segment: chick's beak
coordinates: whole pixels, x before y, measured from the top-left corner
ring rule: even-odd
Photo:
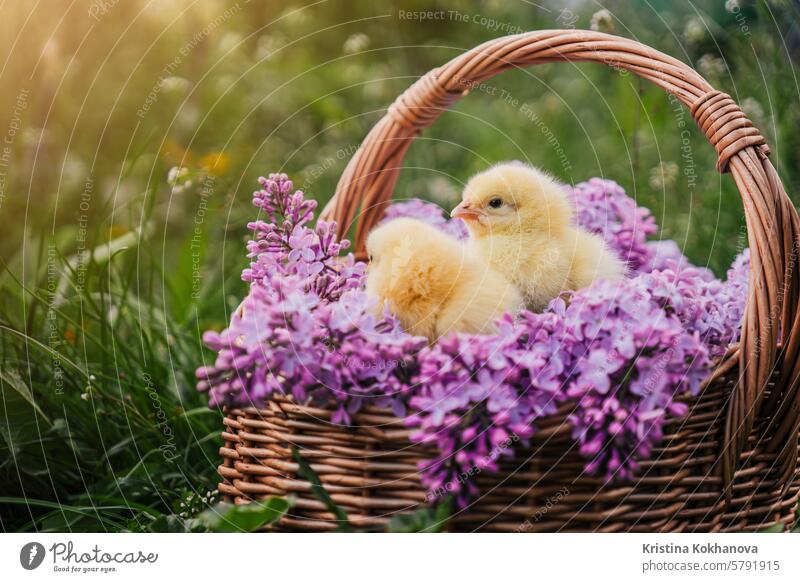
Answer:
[[[463,220],[478,220],[480,216],[479,212],[469,201],[463,201],[455,207],[451,213],[451,218],[459,218]]]

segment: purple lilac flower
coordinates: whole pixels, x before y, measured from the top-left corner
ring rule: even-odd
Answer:
[[[587,288],[571,294],[568,306],[561,297],[555,300],[550,308],[562,318],[565,332],[562,348],[569,351],[576,365],[570,373],[566,395],[577,404],[569,419],[574,426],[573,435],[580,445],[580,451],[589,461],[586,468],[588,473],[602,473],[608,480],[632,478],[639,460],[648,457],[653,446],[662,436],[662,426],[667,413],[678,415],[685,413],[686,407],[674,400],[675,396],[686,393],[696,394],[711,365],[707,350],[696,333],[686,332],[677,316],[665,312],[638,279],[617,282],[599,281]]]
[[[578,226],[603,237],[610,249],[616,252],[620,259],[627,262],[632,272],[638,271],[648,263],[651,251],[646,244],[647,237],[657,232],[657,225],[650,211],[646,208],[637,206],[635,200],[627,195],[622,187],[613,181],[593,177],[589,181],[580,183],[571,188],[567,187],[567,191],[574,204],[576,212],[575,218]]]
[[[746,247],[735,259],[727,273],[727,278],[717,296],[717,311],[723,315],[722,322],[726,326],[723,336],[729,338],[730,343],[739,341],[741,334],[741,326],[749,293],[750,250]]]
[[[426,340],[403,333],[394,317],[374,317],[374,310],[362,287],[364,265],[356,263],[351,255],[341,259],[338,254],[349,245],[347,241],[337,242],[334,224],[321,222],[313,229],[306,226],[313,218],[314,201],[305,201],[302,192],[292,192],[292,184],[284,174],[272,174],[268,179],[260,179],[263,189],[254,194],[254,204],[263,210],[270,222],[258,221],[247,226],[255,232],[255,239],[247,244],[252,266],[244,271],[243,278],[251,283],[250,293],[233,315],[230,326],[221,333],[207,332],[203,338],[207,346],[219,352],[214,365],[197,369],[198,390],[210,392],[210,405],[260,405],[272,394],[290,394],[299,402],[313,402],[335,408],[333,422],[348,422],[351,415],[368,403],[392,408],[399,414],[403,413],[415,364],[415,354],[426,344]]]
[[[410,200],[399,202],[394,202],[387,208],[382,222],[386,222],[393,219],[403,217],[414,218],[436,227],[456,238],[461,239],[465,239],[469,236],[467,228],[462,219],[448,219],[445,215],[444,211],[438,205],[415,198]]]
[[[335,301],[347,290],[360,288],[365,268],[363,264],[357,263],[351,253],[343,258],[339,255],[351,245],[348,240],[337,241],[335,223],[319,221],[314,229],[307,226],[314,218],[315,201],[306,199],[301,191],[292,192],[293,184],[285,174],[270,174],[269,178],[259,178],[262,189],[254,193],[253,204],[265,213],[267,220],[258,220],[247,225],[254,233],[254,239],[247,243],[248,256],[251,260],[250,268],[243,270],[242,279],[258,285],[271,275],[301,276],[323,301]]]
[[[401,330],[396,320],[390,317],[378,318],[372,315],[370,301],[362,290],[350,290],[342,294],[337,302],[323,302],[317,294],[307,290],[303,278],[276,275],[252,287],[249,295],[236,311],[228,328],[221,333],[206,332],[203,339],[207,346],[218,351],[218,356],[213,366],[197,369],[198,390],[210,392],[210,406],[260,406],[272,394],[290,395],[298,402],[310,402],[335,409],[332,422],[345,423],[366,404],[392,408],[402,417],[416,363],[415,354],[427,344],[424,338],[410,336]]]
[[[676,241],[669,239],[661,239],[663,240],[648,241],[646,244],[649,256],[647,263],[641,266],[639,273],[649,273],[657,270],[661,271],[676,265],[681,269],[689,267],[696,269],[703,280],[708,281],[715,279],[714,272],[707,268],[694,266],[691,262],[682,252]]]
[[[712,357],[720,357],[725,353],[729,345],[738,340],[746,298],[746,279],[743,291],[737,270],[729,282],[724,283],[713,277],[708,277],[707,270],[672,261],[666,261],[664,270],[656,270],[638,277],[638,283],[648,290],[667,312],[676,315],[688,333],[697,333],[703,343],[707,346]]]
[[[749,283],[750,261],[750,250],[746,247],[734,260],[730,268],[727,272],[727,277],[726,284],[731,287],[732,292],[738,291],[742,297],[746,297]]]
[[[560,377],[567,367],[556,346],[560,323],[556,315],[525,312],[517,323],[507,314],[501,321],[501,332],[496,336],[451,335],[419,354],[420,367],[416,382],[418,390],[410,402],[412,413],[406,420],[414,429],[412,441],[436,444],[438,457],[421,465],[423,482],[431,491],[444,491],[455,494],[460,506],[476,491],[472,475],[482,470],[497,471],[500,458],[513,456],[512,443],[525,442],[533,433],[536,419],[554,412],[561,389]]]

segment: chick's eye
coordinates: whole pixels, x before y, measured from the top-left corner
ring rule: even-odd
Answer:
[[[491,208],[500,208],[503,204],[502,198],[496,197],[490,200],[488,204]]]

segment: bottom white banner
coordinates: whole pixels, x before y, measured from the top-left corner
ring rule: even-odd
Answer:
[[[529,534],[89,534],[5,534],[0,537],[2,580],[84,579],[133,580],[181,576],[185,580],[323,580],[327,581],[510,580],[577,580],[580,575],[589,580],[793,580],[800,580],[800,536],[789,534]]]

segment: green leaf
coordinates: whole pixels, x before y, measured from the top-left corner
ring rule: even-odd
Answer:
[[[17,454],[24,444],[41,440],[52,423],[35,401],[32,392],[19,373],[13,369],[7,368],[0,371],[0,434],[6,442],[9,449]]]
[[[194,261],[207,257],[206,250],[208,237],[204,235],[199,237],[188,236],[181,247],[180,256],[183,260],[178,260],[175,268],[174,275],[167,279],[171,298],[172,314],[181,319],[190,315],[190,307],[196,303],[196,276],[194,269],[202,266]]]
[[[426,508],[407,513],[400,514],[393,517],[388,527],[388,531],[394,533],[416,533],[420,532],[429,533],[439,533],[443,530],[452,514],[452,498],[448,498],[443,501],[432,508]]]
[[[783,523],[778,523],[764,529],[760,530],[759,529],[759,533],[780,533],[785,531],[786,527]]]
[[[264,500],[256,501],[242,505],[235,505],[227,503],[222,503],[206,510],[196,518],[197,524],[204,526],[209,532],[253,532],[278,520],[285,515],[291,505],[288,499],[281,497],[270,497]]]
[[[296,446],[291,445],[293,459],[299,464],[298,475],[311,483],[311,492],[319,501],[323,502],[330,512],[336,516],[338,524],[337,531],[346,532],[352,531],[345,511],[333,501],[321,481],[317,475],[306,461],[300,454]]]

